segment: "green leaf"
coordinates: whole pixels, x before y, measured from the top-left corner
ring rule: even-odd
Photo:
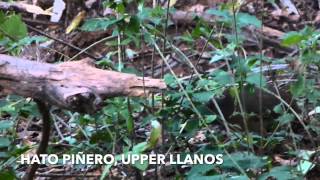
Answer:
[[[300,160],[298,165],[297,166],[297,170],[301,172],[302,172],[303,175],[306,175],[315,165],[312,161],[311,159],[313,154],[315,153],[315,151],[301,150],[300,151],[298,156],[303,160]]]
[[[147,142],[142,142],[136,145],[132,148],[132,153],[136,154],[140,154],[144,152],[144,151],[148,149],[148,147],[149,147]]]
[[[246,79],[246,81],[250,84],[257,85],[255,86],[260,87],[260,82],[262,87],[266,86],[266,80],[264,76],[259,73],[251,73],[249,74],[248,75]],[[260,79],[260,77],[261,78],[261,82]],[[262,76],[262,79],[261,77]]]
[[[67,144],[73,145],[77,143],[77,140],[74,138],[70,136],[68,136],[63,139],[69,143]]]
[[[205,120],[207,124],[209,124],[213,122],[217,119],[217,116],[215,115],[207,115],[206,117],[205,115]]]
[[[13,48],[24,46],[31,45],[32,43],[36,43],[36,44],[47,41],[49,39],[43,36],[28,36],[26,37],[25,37],[17,42],[12,44],[10,47],[10,49],[15,49]]]
[[[116,7],[117,12],[120,14],[124,14],[126,9],[125,8],[125,4],[123,2],[119,1],[117,1],[122,3],[118,3]]]
[[[169,86],[173,88],[177,88],[178,86],[176,80],[173,75],[169,74],[165,74],[164,79],[165,83]]]
[[[3,112],[10,114],[11,116],[15,116],[19,114],[18,113],[17,109],[13,106],[9,104],[10,105],[8,105],[1,107],[0,108],[0,114]]]
[[[240,27],[248,26],[246,25],[252,25],[256,27],[257,28],[261,28],[262,24],[262,22],[254,16],[247,13],[238,13],[237,16],[237,21],[238,19],[237,23],[241,26]]]
[[[101,31],[105,30],[111,26],[117,23],[123,19],[121,18],[117,19],[113,18],[114,19],[104,18],[98,18],[96,19],[90,19],[84,22],[80,29],[83,31]]]
[[[16,179],[15,174],[13,171],[9,170],[1,170],[0,173],[0,179],[7,180],[15,180]]]
[[[200,27],[201,27],[199,23],[197,25],[193,30],[191,34],[194,39],[195,37],[195,39],[200,37],[201,36],[201,32]]]
[[[128,30],[135,33],[139,32],[140,28],[140,23],[138,17],[134,16],[131,16],[130,19],[130,21],[128,25],[126,26],[126,30]]]
[[[124,67],[121,72],[126,73],[132,74],[140,76],[143,76],[143,73],[135,68],[136,67],[125,66]]]
[[[194,178],[195,177],[202,176],[206,174],[206,172],[207,172],[213,169],[213,166],[212,165],[204,164],[196,164],[198,165],[193,165],[190,171],[187,173],[188,179],[192,177]]]
[[[18,40],[23,38],[27,36],[27,28],[23,21],[21,20],[21,16],[19,15],[10,15],[12,16],[8,16],[5,21],[4,20],[2,24],[0,21],[0,34],[1,34],[3,30],[5,34],[3,35],[9,35],[11,39],[12,38],[16,38],[13,40]]]
[[[128,111],[127,114],[124,118],[126,119],[126,121],[127,129],[129,134],[132,134],[134,130],[134,121],[131,113],[130,115]]]
[[[218,88],[219,86],[220,88],[219,84],[220,83],[215,81],[217,80],[209,79],[199,79],[201,80],[197,81],[197,87],[196,85],[197,90],[199,88],[204,88],[208,87],[209,90],[214,90]]]
[[[96,132],[93,133],[90,139],[90,143],[93,144],[101,142],[102,143],[112,142],[113,138],[112,140],[112,134],[111,136],[108,130],[107,132],[104,128],[104,130],[100,130]]]
[[[285,46],[289,46],[296,45],[301,42],[301,41],[305,39],[304,35],[302,33],[293,31],[294,32],[290,32],[286,33],[282,39],[282,40],[281,44]]]
[[[104,166],[104,168],[100,178],[100,180],[104,180],[108,178],[105,178],[109,175],[111,167],[114,165],[111,164],[107,164],[109,165]]]
[[[228,179],[228,178],[228,175],[227,174],[223,174],[221,175],[205,176],[200,176],[202,175],[189,177],[186,179],[191,180],[195,179],[198,180],[223,180]],[[233,180],[234,177],[239,177],[237,176],[231,176],[233,177],[229,177],[230,180],[231,179]],[[244,179],[247,180],[248,180],[248,178]]]
[[[209,91],[206,91],[202,92],[198,92],[193,94],[192,96],[194,101],[202,103],[207,103],[214,95],[214,93]]]
[[[267,160],[261,157],[259,157],[250,152],[237,152],[230,155],[231,157],[225,157],[224,159],[224,163],[220,165],[222,169],[223,168],[238,170],[236,165],[233,163],[235,162],[244,170],[251,169],[255,169],[264,167],[267,163]],[[232,161],[231,159],[232,158]]]
[[[295,117],[293,114],[289,113],[284,113],[286,114],[282,114],[281,116],[276,119],[276,121],[278,121],[280,125],[284,125],[289,123],[293,121],[294,121]]]
[[[165,9],[161,7],[157,6],[159,7],[153,8],[143,7],[139,8],[139,13],[137,15],[141,22],[142,21],[149,21],[153,23],[155,25],[160,25],[162,21],[162,17],[163,17],[165,13]]]
[[[2,120],[4,121],[0,121],[0,131],[3,130],[7,129],[12,127],[14,123],[12,122],[14,121]]]
[[[193,37],[189,34],[185,34],[181,36],[174,38],[177,40],[179,40],[189,43],[195,42],[194,41]]]
[[[161,125],[158,121],[154,120],[152,121],[151,122],[151,126],[152,128],[150,137],[148,145],[149,145],[149,148],[154,148],[157,144],[158,141],[161,137],[162,126]]]
[[[215,76],[214,79],[219,84],[222,86],[229,85],[233,83],[234,81],[233,76],[229,73],[225,71],[221,71],[219,70],[215,72],[214,73],[213,75]]]
[[[141,164],[141,161],[139,160],[137,161],[135,161],[133,165],[133,166],[142,171],[145,171],[148,167],[149,165],[148,160],[144,160]]]
[[[300,179],[304,179],[301,177],[299,177],[298,172],[296,172],[293,168],[286,166],[278,166],[280,167],[275,167],[270,170],[270,172],[265,173],[261,175],[258,179],[258,180],[262,180],[275,179],[273,178],[284,180]]]
[[[0,148],[7,147],[10,145],[10,140],[8,138],[4,137],[0,137]]]
[[[291,92],[293,96],[298,97],[303,95],[304,94],[305,86],[305,78],[303,76],[299,76],[298,79],[298,81],[294,82],[290,87],[290,92]]]
[[[0,46],[1,45],[6,44],[8,43],[2,42],[1,42],[2,41],[4,41],[4,38],[2,38],[6,35],[2,34],[4,32],[1,32],[1,23],[5,21],[6,16],[1,10],[0,12],[0,40],[2,40],[0,42]]]
[[[236,44],[232,43],[229,43],[226,48],[219,50],[214,51],[214,54],[210,61],[210,63],[213,63],[228,58],[233,55],[236,47]]]
[[[247,13],[241,13],[241,12],[236,14],[236,20],[239,27],[243,27],[248,25],[252,25],[258,28],[261,28],[262,24],[262,22],[254,16]],[[233,20],[232,14],[230,14],[228,10],[223,10],[209,9],[206,13],[217,16],[219,16],[218,20],[222,21],[223,22],[228,23],[230,24]]]
[[[278,114],[280,114],[284,112],[282,106],[282,104],[277,104],[279,105],[276,105],[273,109],[274,112]]]
[[[5,13],[2,12],[4,11],[0,11],[0,22],[3,22],[4,22],[6,17]],[[1,24],[2,23],[0,23],[0,24]]]
[[[208,14],[209,14],[222,17],[225,19],[229,19],[231,18],[230,13],[226,10],[224,10],[210,9],[205,12]]]

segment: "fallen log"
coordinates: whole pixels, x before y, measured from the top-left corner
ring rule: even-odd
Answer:
[[[146,93],[162,90],[166,88],[165,83],[159,79],[146,78],[139,77],[135,75],[118,72],[99,69],[95,67],[91,59],[87,58],[79,61],[66,62],[58,64],[52,64],[37,62],[0,54],[0,93],[5,94],[14,94],[26,97],[31,97],[61,108],[79,112],[92,113],[99,107],[104,99],[117,96],[142,96]]]

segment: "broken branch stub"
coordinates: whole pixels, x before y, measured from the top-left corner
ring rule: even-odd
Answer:
[[[31,97],[59,107],[64,109],[68,109],[73,111],[91,113],[95,111],[103,99],[119,96],[142,96],[147,93],[159,91],[167,88],[162,79],[143,78],[135,75],[118,72],[99,69],[94,67],[94,63],[89,59],[84,59],[80,61],[66,62],[59,64],[50,64],[37,62],[0,54],[0,91],[4,94],[14,94],[26,97]]]

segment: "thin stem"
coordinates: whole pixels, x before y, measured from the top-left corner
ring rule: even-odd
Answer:
[[[70,61],[74,60],[76,58],[80,55],[87,51],[88,50],[96,45],[101,43],[105,41],[111,40],[117,37],[115,36],[109,36],[107,37],[106,37],[100,40],[93,43],[87,47],[83,49],[71,58],[68,60]]]

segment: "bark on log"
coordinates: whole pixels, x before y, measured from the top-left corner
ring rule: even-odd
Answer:
[[[73,111],[91,113],[95,111],[104,99],[117,96],[142,96],[146,93],[162,90],[166,88],[165,84],[161,79],[144,78],[134,75],[95,68],[93,62],[88,58],[80,61],[66,62],[59,64],[51,64],[36,62],[0,54],[0,93],[7,94],[14,94],[26,97],[32,97],[64,109],[68,109]]]

